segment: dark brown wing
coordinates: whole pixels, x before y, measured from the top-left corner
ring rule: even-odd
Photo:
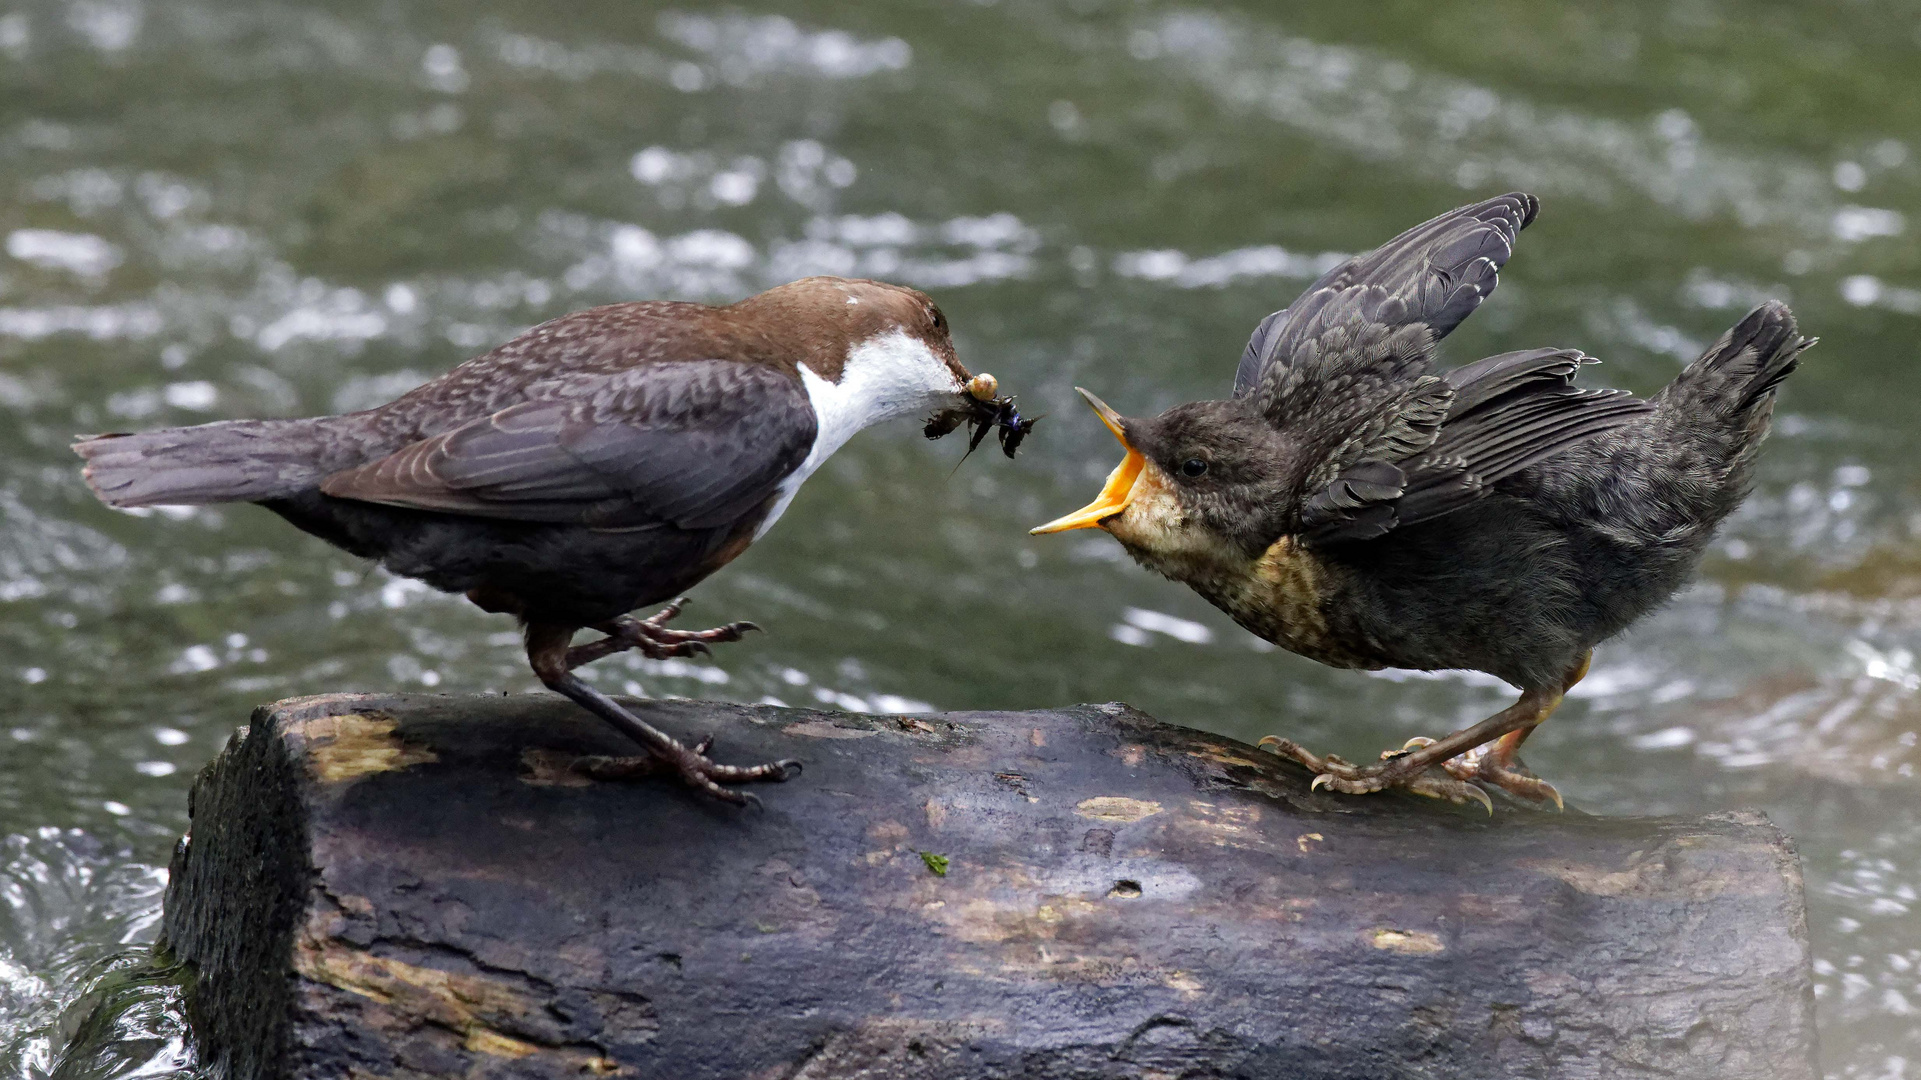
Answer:
[[[646,365],[611,374],[565,376],[529,387],[528,399],[445,433],[411,444],[386,458],[327,477],[320,489],[330,496],[418,509],[514,520],[622,528],[666,523],[685,528],[715,527],[734,521],[771,495],[779,483],[805,460],[817,433],[816,419],[801,384],[783,372],[733,362],[703,360]]]
[[[1487,494],[1496,483],[1587,439],[1635,421],[1652,411],[1652,404],[1618,390],[1581,390],[1572,385],[1580,367],[1593,360],[1573,350],[1538,349],[1489,357],[1446,373],[1438,380],[1450,394],[1445,417],[1428,445],[1405,455],[1367,454],[1343,468],[1303,504],[1302,536],[1311,543],[1324,544],[1373,539],[1401,526],[1435,518],[1467,505]],[[1435,387],[1423,399],[1431,403],[1439,390]]]
[[[1448,212],[1407,231],[1375,250],[1347,261],[1321,277],[1288,307],[1265,318],[1251,336],[1237,370],[1233,398],[1260,396],[1263,412],[1273,415],[1288,395],[1302,389],[1291,373],[1314,379],[1316,366],[1340,368],[1375,362],[1366,342],[1399,336],[1393,332],[1420,328],[1419,351],[1425,351],[1472,313],[1494,289],[1518,232],[1533,220],[1539,204],[1530,194],[1512,193]]]

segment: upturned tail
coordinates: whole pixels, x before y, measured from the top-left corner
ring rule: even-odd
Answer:
[[[1586,637],[1593,642],[1611,636],[1674,594],[1695,570],[1721,522],[1741,504],[1751,488],[1755,461],[1767,433],[1778,389],[1813,341],[1800,336],[1788,307],[1771,301],[1754,309],[1653,398],[1654,412],[1637,422],[1606,433],[1536,467],[1536,505],[1557,514],[1575,547],[1570,554],[1577,574]]]
[[[1542,466],[1538,478],[1551,504],[1604,542],[1602,548],[1622,552],[1647,589],[1666,595],[1692,570],[1718,526],[1748,495],[1758,451],[1767,433],[1778,388],[1813,341],[1799,336],[1793,315],[1785,305],[1771,301],[1755,308],[1653,398],[1654,411],[1642,420],[1599,437]],[[1588,557],[1603,561],[1614,556],[1595,553]]]
[[[1715,523],[1738,504],[1750,488],[1753,463],[1770,425],[1778,387],[1798,366],[1801,354],[1815,342],[1799,335],[1795,318],[1786,305],[1772,300],[1754,308],[1655,397],[1654,440],[1667,447],[1677,480],[1702,483],[1714,490],[1697,493],[1714,506],[1701,508]]]
[[[189,505],[268,500],[287,497],[316,485],[327,472],[329,441],[322,419],[229,421],[131,434],[107,434],[80,438],[72,447],[86,462],[82,475],[98,498],[109,506]]]

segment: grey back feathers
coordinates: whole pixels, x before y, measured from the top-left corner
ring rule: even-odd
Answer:
[[[804,461],[816,437],[816,419],[799,382],[777,370],[715,360],[643,366],[610,374],[571,376],[528,387],[527,400],[401,449],[385,458],[330,476],[319,486],[326,495],[381,504],[502,519],[625,528],[664,523],[691,529],[729,524],[772,495],[777,484]]]

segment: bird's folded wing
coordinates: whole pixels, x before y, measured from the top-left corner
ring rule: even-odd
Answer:
[[[1311,543],[1326,544],[1373,539],[1401,526],[1428,520],[1464,507],[1487,494],[1496,483],[1584,441],[1647,416],[1654,406],[1621,390],[1581,390],[1572,385],[1579,368],[1592,360],[1573,350],[1541,349],[1492,356],[1447,373],[1441,379],[1453,393],[1444,419],[1430,445],[1401,457],[1369,456],[1345,465],[1303,503],[1302,536]]]
[[[817,422],[801,384],[780,371],[714,359],[648,365],[616,373],[559,378],[529,388],[527,400],[404,448],[382,459],[327,477],[320,489],[329,496],[417,509],[522,521],[565,523],[612,528],[667,524],[688,528],[714,527],[732,522],[764,500],[806,457],[816,437]]]
[[[1471,314],[1494,289],[1518,232],[1533,220],[1539,204],[1530,194],[1512,193],[1448,212],[1409,230],[1374,251],[1350,259],[1322,276],[1288,307],[1263,319],[1250,338],[1237,371],[1233,395],[1237,399],[1259,394],[1265,400],[1287,396],[1291,373],[1319,364],[1370,360],[1355,347],[1405,328],[1426,331],[1412,347],[1424,361],[1426,350]]]

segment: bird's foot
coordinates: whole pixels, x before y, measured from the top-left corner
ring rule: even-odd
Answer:
[[[1501,754],[1501,744],[1497,742],[1472,749],[1444,762],[1442,766],[1451,776],[1460,781],[1497,787],[1520,799],[1542,803],[1552,802],[1557,810],[1565,810],[1564,801],[1556,788],[1536,775],[1515,756]],[[1417,736],[1404,745],[1403,752],[1431,744],[1435,740]]]
[[[615,636],[655,658],[709,653],[709,644],[740,641],[746,632],[761,630],[757,623],[738,621],[705,630],[689,631],[670,629],[666,624],[678,617],[690,600],[683,595],[650,617],[643,619],[625,617],[615,621]],[[649,646],[659,650],[659,656],[649,651]]]
[[[1335,755],[1319,756],[1291,740],[1269,735],[1259,741],[1259,746],[1277,755],[1298,762],[1315,774],[1311,789],[1325,787],[1347,794],[1368,794],[1391,788],[1400,788],[1415,794],[1457,803],[1476,802],[1492,813],[1492,801],[1485,791],[1473,783],[1430,767],[1411,767],[1401,759],[1407,750],[1384,752],[1381,761],[1367,765],[1355,765]]]
[[[575,760],[573,770],[594,780],[621,781],[662,774],[676,775],[687,785],[724,801],[738,805],[761,805],[758,797],[749,792],[739,791],[721,785],[760,782],[783,782],[802,772],[802,763],[792,758],[751,766],[721,765],[707,756],[713,741],[712,735],[689,747],[674,747],[677,751],[651,751],[647,754],[628,756],[588,756]]]
[[[678,616],[689,601],[687,597],[682,597],[646,619],[624,616],[596,627],[607,637],[568,649],[567,664],[570,670],[618,652],[634,650],[651,659],[711,654],[710,644],[740,641],[746,632],[761,630],[757,624],[743,620],[706,630],[690,631],[671,629],[666,624]]]

